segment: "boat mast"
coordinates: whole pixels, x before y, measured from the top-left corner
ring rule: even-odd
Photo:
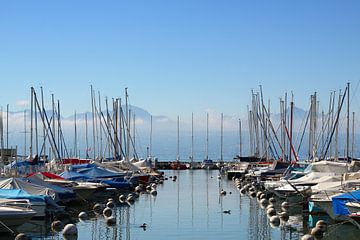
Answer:
[[[152,140],[153,124],[153,119],[151,114],[150,117],[150,131],[149,146],[149,156],[147,156],[151,158],[152,154]]]
[[[354,159],[355,142],[355,112],[352,112],[352,159]]]
[[[179,145],[179,116],[177,116],[177,155],[176,160],[178,161],[180,160]]]
[[[243,156],[242,155],[242,133],[241,124],[241,120],[239,117],[239,157]]]
[[[221,152],[220,161],[223,162],[223,113],[221,113]]]
[[[349,124],[350,112],[349,114],[350,108],[350,82],[348,82],[347,85],[347,123],[346,128],[347,128],[346,145],[346,160],[349,161],[349,135],[350,137],[349,131],[350,129]]]
[[[192,129],[191,133],[192,131],[192,136],[191,141],[192,139],[191,146],[191,167],[193,167],[194,150],[194,126],[193,115],[193,111],[192,113],[192,128],[190,129]]]
[[[208,128],[209,122],[209,114],[207,111],[207,117],[206,124],[207,122],[206,127],[207,125],[206,132],[206,143],[205,156],[205,160],[208,160],[209,159],[208,155],[208,151],[209,137],[209,126]]]
[[[86,159],[90,158],[89,157],[89,152],[88,154],[89,149],[88,136],[88,126],[87,113],[85,113],[85,131],[86,147]]]

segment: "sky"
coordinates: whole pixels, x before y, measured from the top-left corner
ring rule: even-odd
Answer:
[[[0,81],[1,85],[0,106],[5,107],[8,103],[11,110],[29,109],[30,87],[44,88],[45,102],[50,105],[51,93],[60,101],[63,115],[71,115],[75,110],[79,112],[91,110],[90,85],[104,97],[115,98],[124,96],[124,87],[128,89],[131,104],[145,109],[154,115],[165,115],[175,120],[177,115],[191,117],[191,112],[200,115],[207,111],[222,112],[226,115],[246,115],[246,106],[250,104],[251,89],[258,90],[261,84],[266,98],[271,100],[273,110],[279,108],[279,99],[286,92],[294,94],[295,106],[306,109],[309,105],[310,94],[317,92],[322,105],[326,107],[330,91],[345,89],[347,81],[352,84],[353,111],[360,110],[356,95],[360,76],[360,1],[316,1],[310,0],[298,1],[184,0],[90,1],[39,1],[0,1]]]

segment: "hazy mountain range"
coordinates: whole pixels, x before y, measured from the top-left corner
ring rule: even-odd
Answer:
[[[157,156],[161,159],[174,159],[177,154],[177,121],[166,116],[152,116],[153,121],[152,150],[152,154]],[[17,146],[19,154],[23,154],[25,150],[25,134],[26,136],[26,148],[28,149],[30,141],[30,111],[26,110],[26,117],[24,115],[24,111],[16,112],[9,112],[8,139],[6,129],[6,113],[3,113],[4,146],[8,145],[13,147]],[[130,106],[132,117],[135,113],[135,142],[137,151],[140,156],[146,156],[148,147],[150,147],[150,124],[151,114],[144,109],[134,106]],[[223,151],[224,159],[232,159],[235,155],[239,154],[239,116],[224,116],[224,140]],[[92,129],[92,112],[76,113],[77,133],[78,139],[76,147],[83,157],[86,147],[91,148],[93,140]],[[221,139],[220,132],[220,113],[209,112],[209,157],[215,159],[220,159],[220,143]],[[206,123],[206,114],[194,114],[194,149],[195,159],[203,159],[205,155]],[[188,118],[184,121],[180,115],[180,154],[181,158],[187,160],[191,152],[191,120]],[[75,115],[61,117],[61,124],[68,151],[72,152],[75,147],[74,134],[75,136],[75,125],[74,123]],[[301,135],[300,126],[303,126],[305,120],[308,112],[300,108],[294,107],[294,142],[299,141]],[[247,117],[241,117],[242,125],[242,143],[243,155],[249,155],[249,137]],[[277,113],[270,115],[275,129],[277,129],[280,122],[280,114]],[[87,115],[88,123],[88,141],[90,146],[86,146],[85,127],[85,115]],[[300,149],[300,155],[305,156],[307,152],[306,145],[307,138],[306,133],[303,142],[305,142],[304,147]],[[42,139],[41,119],[38,117],[39,128],[38,133],[39,143]],[[344,136],[342,133],[339,138],[340,145],[344,146]],[[49,120],[52,116],[52,111],[46,111]],[[106,138],[103,134],[103,145],[106,145]],[[25,117],[26,118],[26,127],[24,123]],[[343,131],[343,126],[339,131]],[[340,148],[340,152],[344,151]]]

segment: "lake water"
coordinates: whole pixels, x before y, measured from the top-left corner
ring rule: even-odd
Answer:
[[[194,170],[174,171],[165,171],[165,177],[177,176],[177,182],[170,178],[158,187],[158,195],[141,194],[138,200],[132,205],[119,205],[113,210],[118,223],[113,226],[107,226],[103,217],[94,215],[91,210],[87,210],[91,218],[85,221],[76,221],[79,233],[77,239],[85,240],[108,239],[124,240],[137,239],[244,239],[300,239],[304,231],[308,231],[308,222],[316,221],[315,217],[303,217],[301,207],[293,207],[290,212],[291,216],[287,223],[283,223],[278,227],[272,227],[269,223],[265,210],[261,208],[256,198],[251,198],[246,195],[241,195],[232,182],[223,178],[218,180],[218,170]],[[22,226],[18,230],[33,236],[33,239],[63,239],[62,233],[51,233],[49,222],[37,220]],[[329,227],[329,232],[324,239],[357,239],[360,233],[358,229],[350,224],[334,224]],[[221,197],[219,193],[222,188],[228,193]],[[82,210],[74,207],[74,217]],[[8,236],[1,236],[0,239],[13,239]],[[148,224],[146,228],[139,227],[144,223]],[[224,213],[225,210],[230,210],[230,214]]]

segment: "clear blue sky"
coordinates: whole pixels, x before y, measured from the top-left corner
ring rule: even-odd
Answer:
[[[190,116],[191,112],[202,113],[209,109],[228,114],[244,114],[250,99],[250,91],[262,83],[266,98],[271,98],[274,108],[278,109],[278,99],[287,91],[294,91],[297,106],[305,108],[309,105],[309,96],[317,90],[325,102],[331,90],[344,89],[348,80],[355,87],[360,79],[360,1],[320,1],[308,0],[302,1],[178,0],[108,1],[0,1],[0,80],[1,84],[0,105],[10,104],[10,109],[17,110],[24,108],[16,105],[16,101],[29,99],[30,86],[38,87],[43,86],[49,101],[51,92],[61,100],[63,113],[72,114],[74,110],[81,111],[90,110],[89,85],[93,84],[96,90],[109,97],[123,96],[124,87],[128,87],[132,104],[142,107],[155,115],[166,115],[175,119],[176,114]]]

